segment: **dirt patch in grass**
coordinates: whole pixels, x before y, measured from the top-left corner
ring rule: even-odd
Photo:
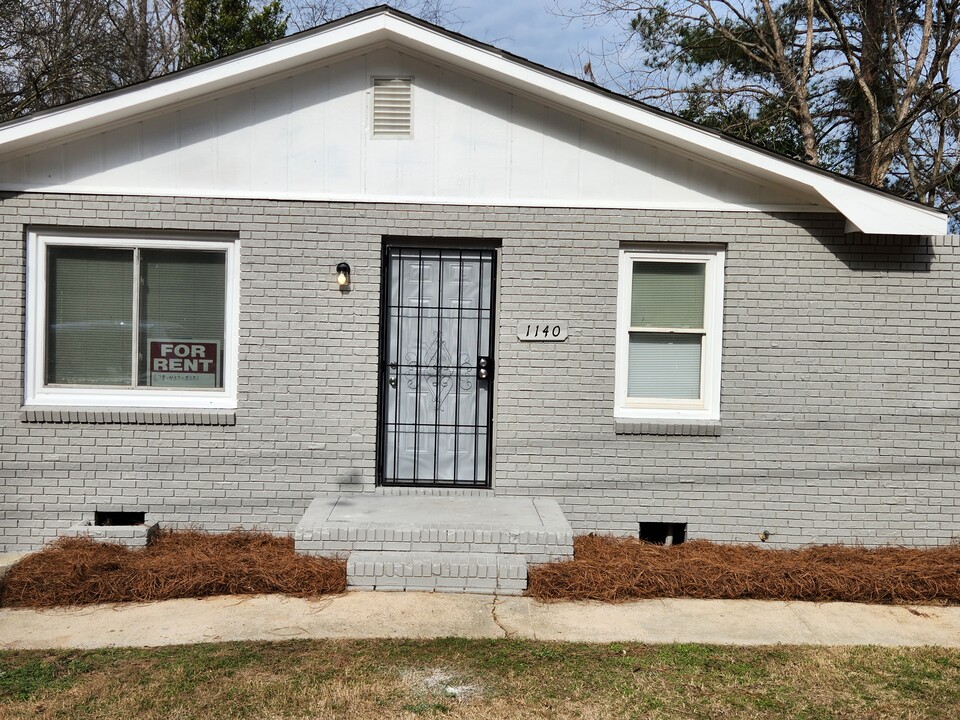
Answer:
[[[683,597],[710,599],[749,599],[859,602],[960,604],[960,544],[928,549],[892,547],[872,548],[830,545],[791,550],[777,550],[746,545],[733,545],[694,541],[669,548],[628,538],[589,535],[574,538],[575,559],[530,568],[528,593],[539,600],[594,600],[615,602],[646,598]]]
[[[189,598],[229,594],[280,593],[305,597],[344,592],[346,583],[346,563],[341,560],[296,555],[291,537],[276,537],[267,533],[243,531],[215,534],[198,531],[162,531],[147,548],[135,550],[111,543],[101,543],[85,538],[61,538],[39,552],[27,556],[11,568],[0,582],[0,606],[43,607]]]

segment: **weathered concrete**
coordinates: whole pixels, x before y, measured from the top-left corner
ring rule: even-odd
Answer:
[[[364,590],[405,589],[419,591],[489,593],[519,595],[527,588],[527,563],[544,563],[573,557],[573,532],[557,501],[549,498],[460,495],[456,490],[427,495],[398,495],[343,493],[318,496],[311,504],[295,530],[296,552],[314,555],[341,556],[349,553],[346,579],[350,588]]]
[[[228,596],[149,603],[35,611],[27,610],[0,610],[0,646],[8,648],[147,646],[243,640],[278,640],[298,638],[381,638],[461,636],[471,638],[493,638],[504,636],[492,617],[490,596],[419,593],[358,593],[314,601],[274,595],[256,596]]]
[[[740,645],[780,644],[916,646],[925,645],[960,647],[960,607],[888,606],[834,603],[676,599],[647,600],[619,605],[580,602],[543,605],[523,598],[497,603],[497,619],[507,632],[516,636],[549,640],[610,642],[615,641],[637,641],[655,643],[689,642]]]
[[[553,498],[440,495],[396,496],[341,493],[319,496],[312,502],[295,530],[296,551],[308,554],[329,555],[356,551],[522,554],[531,564],[570,558],[573,554],[573,532],[558,503]]]
[[[777,644],[914,646],[929,645],[960,647],[960,607],[871,606],[842,603],[821,604],[750,601],[653,600],[614,605],[594,603],[540,604],[528,598],[497,598],[493,596],[422,593],[354,592],[316,602],[279,596],[232,597],[41,611],[0,609],[0,646],[9,649],[69,647],[145,646],[247,640],[279,640],[297,638],[428,638],[452,636],[475,638],[517,637],[543,640],[595,642],[632,641],[651,643],[696,642],[741,645]]]

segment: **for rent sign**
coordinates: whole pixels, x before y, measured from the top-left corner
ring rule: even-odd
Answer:
[[[201,388],[219,388],[220,342],[169,340],[149,340],[149,360],[150,382],[151,386],[168,387]]]

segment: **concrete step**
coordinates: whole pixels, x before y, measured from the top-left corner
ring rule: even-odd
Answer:
[[[523,556],[486,553],[353,551],[349,556],[347,563],[347,580],[349,589],[364,590],[415,591],[520,595],[527,587],[527,564]]]
[[[8,572],[11,567],[29,554],[29,552],[9,552],[5,553],[0,553],[0,579]]]
[[[420,495],[398,496],[364,493],[341,493],[318,497],[311,504],[295,531],[296,552],[315,555],[347,555],[353,552],[476,553],[499,555],[520,555],[529,563],[542,563],[571,558],[573,554],[573,532],[555,499],[500,496],[495,497]]]

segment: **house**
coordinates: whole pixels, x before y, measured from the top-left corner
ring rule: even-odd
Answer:
[[[449,500],[465,523],[482,504],[510,524],[509,498],[557,509],[573,531],[768,543],[780,547],[833,542],[939,544],[960,537],[957,422],[960,415],[960,238],[947,236],[944,214],[743,143],[383,6],[237,55],[0,125],[0,223],[3,315],[1,548],[30,549],[81,523],[134,520],[221,530],[240,525],[290,533],[316,498],[343,508],[368,497],[396,519]]]

